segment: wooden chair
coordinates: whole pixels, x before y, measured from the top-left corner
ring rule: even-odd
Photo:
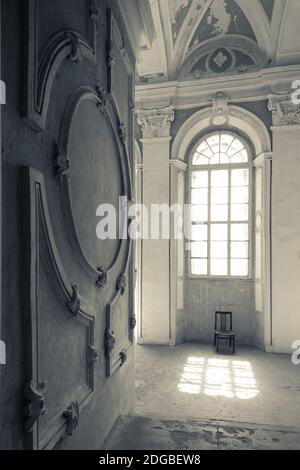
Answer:
[[[214,345],[218,353],[219,347],[219,339],[223,340],[228,340],[230,349],[232,346],[232,352],[235,353],[235,333],[232,329],[232,312],[215,311],[215,324],[214,341]]]

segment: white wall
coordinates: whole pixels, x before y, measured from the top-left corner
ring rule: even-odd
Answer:
[[[300,126],[283,126],[273,128],[272,212],[272,347],[273,351],[291,353],[291,343],[295,340],[300,338]]]

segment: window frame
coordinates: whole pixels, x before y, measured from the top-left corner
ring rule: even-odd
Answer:
[[[210,246],[209,239],[211,222],[210,217],[210,189],[211,171],[218,169],[222,169],[226,170],[247,168],[249,172],[249,178],[248,195],[249,199],[248,206],[248,241],[249,245],[248,258],[248,274],[245,276],[226,274],[228,275],[202,274],[200,275],[192,273],[192,268],[191,263],[193,258],[191,249],[188,250],[188,278],[193,279],[219,280],[230,281],[236,280],[241,281],[246,281],[253,280],[253,262],[252,258],[253,250],[253,178],[252,152],[249,143],[238,132],[225,129],[217,129],[214,131],[209,131],[201,135],[192,146],[189,155],[188,180],[188,203],[191,209],[192,207],[192,173],[196,171],[208,171],[209,178],[208,189],[208,221],[202,225],[207,225],[208,229],[208,253],[207,257],[208,263],[208,273],[210,270]],[[243,163],[225,163],[202,165],[193,165],[193,160],[196,150],[203,141],[216,134],[227,134],[240,140],[244,145],[248,155],[248,161]],[[227,248],[227,259],[228,267],[230,267],[230,236]],[[229,211],[227,224],[228,228],[228,233],[230,233],[230,204],[228,201],[228,207]],[[201,225],[194,222],[190,219],[191,225]],[[216,224],[224,224],[224,221],[215,221]],[[244,221],[239,221],[242,223],[247,223]],[[233,222],[239,223],[238,220]]]

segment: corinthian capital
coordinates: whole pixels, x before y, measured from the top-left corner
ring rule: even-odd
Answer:
[[[269,102],[268,107],[272,114],[273,126],[295,125],[300,125],[300,106],[293,103],[290,96],[286,96],[270,95],[269,98]]]
[[[141,127],[143,134],[143,138],[152,138],[169,137],[170,133],[171,122],[174,120],[174,106],[168,106],[168,107],[149,109],[141,110],[137,110],[137,122]]]

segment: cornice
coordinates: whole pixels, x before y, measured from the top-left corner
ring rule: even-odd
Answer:
[[[152,101],[169,100],[176,110],[205,106],[211,102],[211,98],[220,89],[228,95],[230,103],[247,102],[255,101],[267,98],[269,94],[278,91],[290,92],[292,82],[300,78],[300,65],[295,65],[276,67],[270,67],[259,71],[223,77],[216,76],[190,81],[173,81],[161,83],[137,85],[135,101],[138,108],[149,107]]]

